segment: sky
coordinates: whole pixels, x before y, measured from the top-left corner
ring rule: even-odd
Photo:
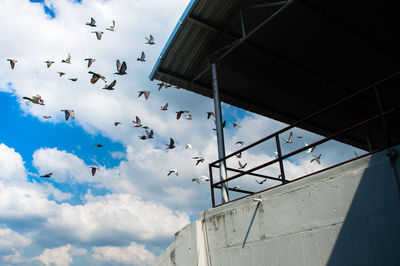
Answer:
[[[214,110],[212,99],[181,89],[172,88],[158,90],[158,81],[150,81],[148,77],[161,51],[190,0],[47,0],[43,1],[13,0],[0,0],[0,23],[4,25],[0,39],[0,104],[1,108],[0,145],[0,265],[149,265],[169,244],[178,230],[197,218],[198,212],[211,207],[209,184],[201,179],[199,184],[191,180],[208,175],[208,164],[218,158],[214,122],[206,119],[206,112]],[[249,144],[284,127],[282,123],[222,103],[223,118],[228,122],[224,131],[227,154],[242,147],[235,142],[242,141]],[[285,162],[286,175],[292,179],[354,156],[353,151],[362,152],[334,141],[317,147],[313,153],[303,153]],[[241,161],[248,169],[274,158],[274,143],[268,142],[243,153]],[[320,136],[293,128],[294,142],[281,148],[287,152],[318,140]],[[229,184],[245,189],[260,190],[277,184],[268,180],[261,186],[250,176]],[[89,70],[104,75],[108,84],[117,79],[114,91],[104,90],[105,83],[101,80],[91,85]],[[143,124],[154,130],[154,138],[145,140],[138,137],[145,134],[144,128],[135,128],[132,122],[138,115]],[[117,59],[126,62],[128,75],[115,75]],[[44,99],[44,106],[27,102],[21,97],[31,97],[38,94]],[[175,119],[177,110],[189,110],[194,119]],[[279,175],[278,164],[257,172],[275,176]],[[76,117],[65,120],[63,109],[73,109]],[[156,45],[145,45],[145,37],[153,34]],[[321,154],[321,165],[309,162],[313,155]],[[232,158],[227,162],[229,167],[238,168],[238,158]],[[150,90],[149,100],[137,95],[140,90]],[[176,148],[169,150],[165,148],[171,137],[175,140]],[[146,52],[146,62],[136,61],[142,51]],[[194,156],[203,156],[205,161],[196,166]],[[94,30],[104,31],[101,41],[96,39]],[[93,28],[85,24],[95,17],[97,27]],[[96,58],[90,69],[84,58]],[[113,19],[116,24],[114,33],[104,29],[111,26]],[[177,169],[179,174],[167,176],[169,169]],[[18,61],[12,70],[8,58]],[[167,112],[159,109],[166,103],[170,104]],[[67,58],[71,54],[71,64],[60,63]],[[45,60],[56,62],[47,69]],[[92,176],[90,167],[97,167],[98,171]],[[40,177],[47,173],[52,173],[51,179]],[[240,122],[240,127],[233,127],[233,122]],[[66,72],[65,76],[59,77],[57,72]],[[191,144],[193,149],[185,149],[186,144]],[[116,120],[123,124],[114,127]],[[42,116],[52,116],[47,121]],[[288,132],[281,138],[288,138]]]

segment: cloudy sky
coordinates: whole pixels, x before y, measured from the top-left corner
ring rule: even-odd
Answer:
[[[39,1],[17,0],[0,0],[2,33],[0,37],[0,103],[1,107],[0,154],[0,265],[142,265],[150,263],[173,239],[174,233],[196,218],[199,211],[210,208],[209,182],[194,183],[192,179],[208,174],[208,163],[217,159],[217,147],[213,120],[206,120],[206,111],[213,111],[213,100],[181,89],[172,88],[158,90],[157,81],[151,82],[148,77],[164,45],[190,0],[51,0]],[[249,144],[285,126],[281,123],[223,104],[223,113],[227,123],[225,130],[227,154],[239,148],[235,143],[242,140]],[[329,143],[317,148],[313,155],[322,153],[321,165],[310,163],[311,155],[306,153],[285,162],[287,177],[294,178],[354,155],[351,147]],[[241,161],[251,167],[273,158],[275,149],[272,141],[243,154]],[[295,129],[294,143],[283,147],[285,152],[317,140],[319,136]],[[247,177],[230,185],[253,190],[275,185],[268,180],[260,187],[253,178]],[[114,91],[103,90],[104,82],[90,83],[90,70],[105,76],[108,83],[117,80]],[[154,139],[142,140],[138,137],[145,134],[144,129],[132,127],[136,115],[141,118],[143,124],[154,130]],[[116,58],[126,62],[128,74],[123,76],[114,75]],[[37,94],[41,95],[45,105],[26,103],[22,97],[31,97]],[[194,119],[175,119],[177,110],[189,110]],[[279,174],[277,164],[258,172],[276,176]],[[63,109],[74,109],[76,119],[65,120]],[[156,45],[145,45],[145,37],[153,34]],[[151,92],[148,100],[137,95],[139,90],[147,90]],[[164,149],[170,138],[175,140],[176,148],[171,150]],[[238,169],[238,158],[228,160],[228,166]],[[204,156],[205,162],[195,166],[194,156]],[[91,17],[96,19],[96,29],[85,25]],[[143,50],[146,54],[146,63],[135,60]],[[102,41],[97,40],[93,30],[104,31]],[[114,19],[117,25],[114,32],[106,31]],[[71,65],[60,62],[71,53]],[[89,70],[85,58],[96,58]],[[177,169],[180,175],[166,175],[169,169]],[[12,71],[8,59],[18,60]],[[45,60],[55,61],[50,68],[46,68]],[[98,167],[96,174],[92,176],[90,167]],[[168,101],[168,111],[159,110]],[[240,127],[232,127],[233,122],[240,122]],[[39,177],[52,172],[51,178]],[[191,144],[193,149],[185,149],[185,144]],[[66,72],[65,76],[59,77],[57,72]],[[52,116],[47,121],[42,116]],[[113,126],[117,120],[121,125]]]

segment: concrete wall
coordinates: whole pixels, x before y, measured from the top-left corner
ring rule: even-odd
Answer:
[[[400,265],[400,201],[397,178],[386,151],[354,161],[350,163],[260,194],[200,213],[199,220],[192,223],[177,233],[175,241],[157,258],[154,265],[319,265]],[[400,158],[395,161],[396,172],[400,173]],[[254,202],[252,198],[263,198],[261,203]]]

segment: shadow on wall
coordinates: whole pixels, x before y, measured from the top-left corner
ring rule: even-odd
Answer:
[[[400,265],[400,201],[399,180],[397,174],[400,173],[400,157],[391,161],[387,155],[381,153],[372,156],[370,162],[370,166],[366,169],[360,182],[342,227],[336,234],[336,242],[327,263],[328,266],[347,265]]]

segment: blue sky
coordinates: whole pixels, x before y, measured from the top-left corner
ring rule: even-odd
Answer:
[[[168,38],[189,1],[185,0],[148,0],[144,1],[116,0],[71,1],[67,0],[29,1],[19,0],[14,1],[0,0],[1,23],[13,27],[5,28],[0,39],[0,100],[2,125],[0,132],[0,234],[6,244],[0,244],[0,264],[19,265],[44,265],[52,263],[56,265],[144,265],[150,263],[171,241],[175,232],[196,218],[199,211],[210,208],[209,183],[193,183],[192,178],[208,175],[208,163],[218,158],[213,120],[206,120],[206,112],[214,109],[212,100],[185,90],[171,88],[158,91],[157,81],[149,81],[148,76]],[[242,140],[249,144],[283,127],[281,123],[223,104],[223,117],[228,122],[224,132],[227,154],[239,148],[235,141]],[[346,156],[352,157],[352,147],[342,146],[344,150],[330,149],[335,143],[318,148],[325,158],[321,166],[309,163],[311,155],[305,154],[287,162],[287,174],[293,176],[317,170]],[[253,167],[274,157],[272,144],[268,143],[244,154],[242,161]],[[90,70],[105,75],[108,83],[117,80],[115,91],[103,91],[104,84],[101,79],[95,84],[90,83]],[[136,115],[156,133],[154,139],[142,140],[138,137],[145,133],[143,129],[132,127]],[[303,134],[303,139],[283,148],[287,151],[319,139],[316,135],[295,129],[295,134]],[[114,76],[116,58],[128,62],[127,76]],[[45,102],[43,106],[25,103],[22,97],[31,97],[40,94]],[[194,120],[176,119],[177,110],[190,110]],[[75,109],[76,119],[65,121],[62,109]],[[258,189],[257,183],[251,179],[240,181],[237,185]],[[144,37],[151,34],[155,37],[156,45],[146,46]],[[151,90],[149,101],[137,96],[140,90]],[[177,147],[172,150],[164,149],[170,138],[174,138]],[[146,52],[147,61],[143,63],[135,61],[142,51]],[[195,167],[194,156],[204,156],[205,162]],[[104,32],[102,40],[98,41],[92,31],[97,29]],[[89,70],[84,60],[89,57],[97,58]],[[96,19],[96,29],[86,25],[92,16]],[[117,23],[115,32],[106,31],[114,19]],[[179,175],[166,176],[169,169],[178,169]],[[10,69],[9,58],[18,60],[14,70]],[[71,65],[60,63],[71,53]],[[227,163],[236,169],[238,159],[234,158]],[[276,174],[277,166],[265,170],[267,174]],[[90,166],[99,167],[99,171],[92,177]],[[159,110],[166,102],[170,103],[168,112]],[[46,69],[45,60],[56,61],[50,68]],[[49,180],[39,176],[49,172],[54,173]],[[58,77],[57,71],[67,72],[66,76]],[[241,127],[233,128],[232,122],[240,122]],[[193,149],[186,151],[185,144],[192,144]],[[44,120],[42,115],[50,115],[52,119]],[[117,127],[113,126],[115,121],[123,122]],[[77,77],[76,83],[67,79]]]

